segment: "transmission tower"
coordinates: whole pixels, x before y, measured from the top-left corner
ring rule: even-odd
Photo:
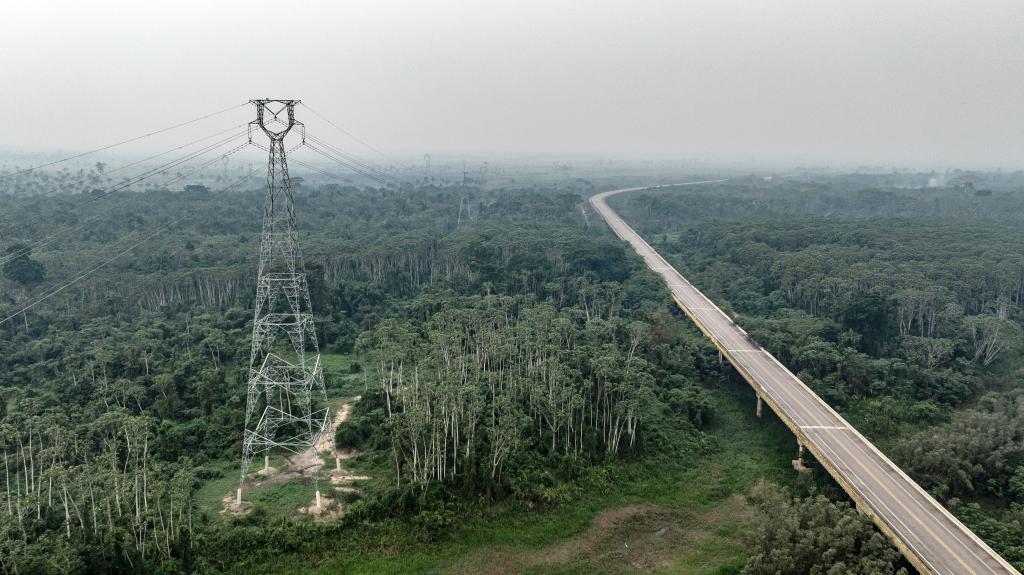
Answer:
[[[284,140],[295,126],[304,133],[304,126],[295,119],[294,109],[299,100],[251,100],[256,109],[256,120],[249,124],[249,139],[258,128],[269,140],[267,183],[257,277],[257,286],[250,362],[241,473],[243,483],[254,455],[264,454],[267,462],[269,451],[279,448],[294,453],[314,449],[320,436],[330,429],[330,421],[306,275],[295,229],[295,215]],[[241,503],[241,484],[235,502]]]

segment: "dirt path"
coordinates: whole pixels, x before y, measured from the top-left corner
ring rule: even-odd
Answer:
[[[349,401],[343,404],[340,409],[336,410],[335,416],[332,422],[330,435],[324,435],[320,437],[316,444],[315,449],[316,453],[329,452],[334,444],[333,440],[340,425],[350,417],[354,404],[361,400],[361,396],[355,396]]]
[[[287,457],[288,464],[288,472],[299,473],[307,477],[311,477],[324,466],[325,462],[320,456],[321,453],[330,453],[334,444],[334,439],[338,427],[350,417],[354,403],[360,400],[362,396],[356,396],[335,410],[335,414],[329,431],[321,435],[314,446],[302,452]],[[333,454],[343,459],[349,455],[338,450]]]
[[[242,485],[243,491],[247,491],[253,488],[268,487],[295,479],[313,477],[326,464],[319,454],[331,452],[338,427],[350,417],[355,402],[360,400],[362,396],[355,396],[337,408],[329,431],[320,436],[315,445],[302,452],[285,457],[288,467],[284,471],[271,467],[265,467],[253,470],[251,474],[247,475]],[[330,481],[337,491],[357,491],[354,487],[347,484],[352,481],[368,479],[368,477],[356,476],[344,469],[332,469]],[[299,513],[308,513],[320,516],[320,511],[335,510],[325,514],[321,519],[337,517],[341,512],[341,507],[333,505],[334,499],[324,496],[322,500],[322,508],[317,511],[314,505],[299,509]],[[250,506],[244,502],[241,506],[237,505],[234,492],[222,497],[224,505],[223,513],[238,515],[247,513]],[[337,450],[334,455],[340,459],[348,459],[359,454],[345,450]]]

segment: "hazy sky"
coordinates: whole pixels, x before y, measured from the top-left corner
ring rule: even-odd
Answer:
[[[531,152],[554,155],[576,153],[832,163],[1024,167],[1024,3],[1020,0],[673,0],[593,1],[531,0],[335,1],[7,0],[0,17],[0,101],[4,106],[4,148],[88,147],[137,134],[256,97],[297,97],[380,149],[422,152]]]

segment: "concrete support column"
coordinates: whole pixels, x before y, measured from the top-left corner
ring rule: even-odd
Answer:
[[[242,501],[242,489],[238,487],[236,495],[236,505],[241,505]]]
[[[763,404],[762,399],[760,394],[757,395],[756,410],[756,415],[758,418],[762,417],[762,406]]]
[[[718,360],[720,365],[724,364],[723,363],[723,355],[720,349],[718,352]]]
[[[318,489],[315,496],[316,500],[316,509],[319,511],[321,508],[321,493]]]
[[[336,471],[341,471],[340,461],[340,457],[336,456],[335,458],[336,466]]]
[[[269,464],[269,455],[265,455],[264,458],[264,470],[269,469],[270,465]]]
[[[803,459],[804,447],[802,443],[798,440],[798,453],[797,458],[792,461],[792,465],[794,469],[798,472],[806,472],[810,470],[804,465]]]

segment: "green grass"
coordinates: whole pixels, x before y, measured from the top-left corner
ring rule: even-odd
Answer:
[[[223,462],[211,463],[204,466],[206,468],[220,471],[223,475],[219,478],[205,481],[195,494],[197,507],[201,513],[205,513],[211,520],[216,521],[221,517],[220,512],[224,507],[222,499],[225,495],[232,493],[237,489],[239,482],[239,462]]]
[[[253,488],[245,498],[256,507],[265,509],[269,515],[280,516],[294,516],[299,508],[308,506],[314,501],[315,491],[312,481],[301,479],[295,479],[267,488]]]
[[[289,516],[293,515],[298,507],[305,506],[313,499],[315,491],[310,481],[293,480],[280,484],[250,488],[243,493],[244,500],[266,509],[269,514]],[[235,462],[219,462],[204,467],[221,471],[224,475],[219,478],[206,481],[196,493],[197,508],[213,521],[223,523],[227,517],[220,513],[224,507],[222,499],[225,495],[234,494],[239,484],[239,464]],[[270,456],[270,465],[281,471],[288,466],[283,455],[276,454]],[[253,459],[252,469],[258,474],[263,465],[263,458]],[[288,508],[294,501],[298,503]]]
[[[723,534],[715,538],[703,541],[694,548],[693,552],[679,559],[668,572],[698,575],[716,575],[739,574],[746,561],[746,552],[745,547],[739,538],[737,525],[728,535]]]
[[[433,543],[418,543],[414,529],[405,520],[397,519],[354,529],[352,535],[314,555],[288,555],[275,558],[266,568],[267,573],[318,573],[375,574],[446,573],[458,562],[469,562],[495,552],[542,555],[547,547],[588,532],[596,516],[603,511],[633,504],[646,504],[691,518],[725,509],[733,496],[745,494],[761,477],[800,490],[799,479],[789,465],[797,450],[792,434],[767,410],[763,419],[754,417],[754,393],[743,383],[729,383],[713,391],[717,416],[708,433],[715,447],[706,453],[676,458],[662,457],[610,466],[609,478],[596,480],[599,490],[588,485],[574,501],[554,508],[528,510],[514,505],[480,506],[462,520],[451,535]],[[667,550],[672,567],[657,572],[724,574],[738,572],[747,557],[742,539],[744,519],[724,516],[720,524],[680,550]],[[617,573],[614,557],[597,557],[523,569],[522,573]],[[253,501],[279,513],[306,503],[299,498],[301,484],[287,486],[280,495],[253,494]]]
[[[330,399],[347,398],[361,394],[365,388],[362,371],[352,372],[352,363],[360,363],[355,355],[345,354],[321,353],[320,359],[325,378],[325,388]]]

